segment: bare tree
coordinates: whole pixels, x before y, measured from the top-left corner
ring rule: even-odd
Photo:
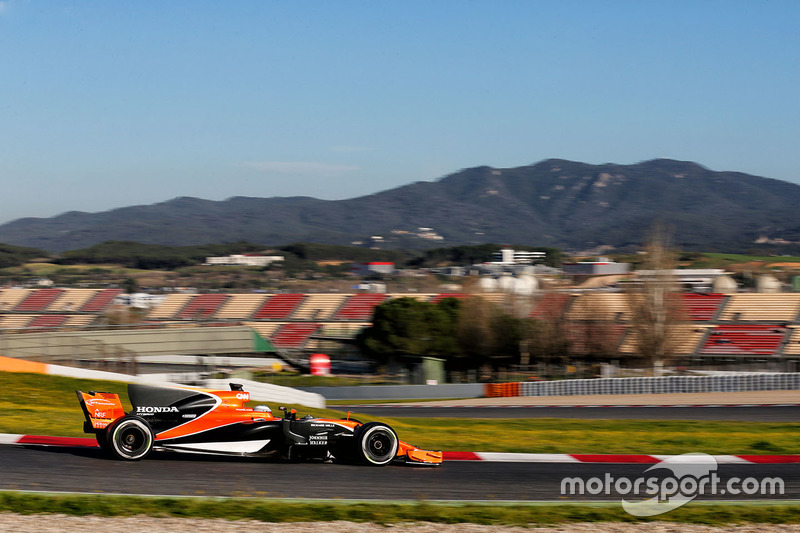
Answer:
[[[634,336],[638,355],[642,357],[654,375],[660,375],[666,362],[676,355],[677,328],[682,322],[682,302],[678,295],[679,287],[673,274],[676,262],[668,233],[663,224],[657,224],[651,231],[645,246],[643,267],[640,271],[638,281],[628,293],[631,316],[630,322],[631,332]]]

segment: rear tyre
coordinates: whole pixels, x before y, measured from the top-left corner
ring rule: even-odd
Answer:
[[[146,457],[152,449],[154,440],[153,433],[146,421],[136,416],[126,416],[121,418],[108,429],[108,439],[107,444],[108,452],[117,459],[133,461],[140,460]]]
[[[360,427],[357,432],[356,439],[356,452],[360,462],[363,464],[374,466],[383,466],[390,463],[396,456],[398,450],[399,442],[397,435],[388,425],[376,422],[371,422]]]

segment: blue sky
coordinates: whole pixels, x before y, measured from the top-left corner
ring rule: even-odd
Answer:
[[[696,161],[715,170],[735,170],[800,183],[800,1],[755,1],[406,0],[402,2],[276,0],[135,2],[0,0],[0,177],[3,189],[0,222],[28,216],[47,217],[71,210],[97,211],[188,196],[219,200],[233,196],[312,196],[325,199],[350,198],[442,176],[471,166],[513,167],[555,157],[593,163],[629,163],[661,157]]]

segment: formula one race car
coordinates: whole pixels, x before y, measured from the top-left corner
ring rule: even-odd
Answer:
[[[382,466],[397,460],[408,464],[437,465],[442,464],[442,452],[426,451],[401,441],[388,425],[376,422],[362,423],[349,417],[345,419],[322,419],[306,416],[298,419],[296,409],[279,408],[285,413],[282,418],[275,417],[268,406],[244,407],[251,397],[240,385],[232,383],[230,392],[188,388],[169,388],[135,384],[128,384],[128,393],[134,411],[126,414],[118,395],[113,393],[76,391],[86,418],[83,431],[96,434],[98,444],[109,456],[124,460],[141,460],[153,450],[170,450],[181,452],[281,458],[291,460],[322,459]]]

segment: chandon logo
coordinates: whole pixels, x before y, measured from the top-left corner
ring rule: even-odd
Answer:
[[[137,406],[137,413],[178,413],[179,411],[177,407],[171,406]]]

